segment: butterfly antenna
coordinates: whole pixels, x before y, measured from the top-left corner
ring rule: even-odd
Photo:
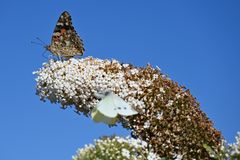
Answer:
[[[42,40],[38,37],[36,37],[37,40],[41,42],[42,45],[46,46],[47,44]]]
[[[34,44],[42,46],[44,45],[41,43],[39,43],[34,41],[31,41],[32,44]]]
[[[45,49],[47,46],[47,44],[38,37],[35,38],[39,41],[38,42],[32,41],[31,42],[32,44],[36,44],[44,47]],[[40,42],[40,43],[39,44],[39,42]]]

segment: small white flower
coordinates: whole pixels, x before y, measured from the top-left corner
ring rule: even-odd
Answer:
[[[163,112],[158,112],[156,116],[156,117],[158,120],[162,119],[163,115]]]
[[[137,74],[139,71],[136,69],[131,69],[130,72],[132,75]]]
[[[156,79],[160,76],[158,74],[154,74],[153,77],[153,79]]]
[[[173,100],[169,100],[167,104],[165,105],[168,107],[172,106],[174,101]]]
[[[145,128],[149,128],[150,127],[150,123],[151,122],[147,121],[145,122],[143,127]]]
[[[161,93],[165,93],[165,91],[163,87],[160,87],[159,90]]]
[[[186,116],[188,121],[191,121],[191,117],[188,115]]]
[[[144,80],[146,81],[143,83],[143,86],[148,87],[152,84],[152,81],[148,80]]]
[[[173,160],[182,160],[183,155],[177,155],[175,159]]]
[[[122,155],[123,156],[129,159],[130,158],[130,154],[129,150],[128,150],[124,148],[122,148],[122,153],[121,151]]]
[[[176,94],[176,98],[178,99],[182,96],[180,94]]]
[[[126,68],[130,65],[128,64],[122,64],[123,67]]]
[[[160,160],[160,156],[159,158],[155,153],[151,152],[150,152],[147,157],[147,160]]]

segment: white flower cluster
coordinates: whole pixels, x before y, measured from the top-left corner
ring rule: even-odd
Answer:
[[[135,139],[130,137],[126,137],[126,138],[116,136],[114,137],[105,137],[101,139],[95,140],[94,139],[95,143],[94,145],[92,144],[86,145],[82,148],[78,150],[76,155],[71,158],[74,160],[87,160],[85,159],[94,160],[96,159],[101,160],[105,159],[114,160],[159,160],[168,159],[159,157],[156,153],[152,152],[151,147],[151,146],[146,143],[146,142],[139,139]],[[177,155],[177,154],[171,159],[178,160],[182,160],[182,155]]]
[[[229,144],[229,153],[230,157],[236,157],[240,158],[240,132],[238,132],[236,138],[235,136],[236,142],[235,143]]]
[[[140,109],[144,109],[144,102],[133,97],[133,95],[142,93],[140,85],[150,85],[152,81],[148,81],[140,80],[142,82],[126,80],[125,75],[124,68],[126,68],[130,65],[126,64],[122,64],[115,60],[103,60],[89,57],[82,59],[76,59],[72,58],[66,61],[57,61],[51,60],[47,63],[43,64],[43,68],[33,73],[37,75],[36,82],[37,80],[37,95],[43,100],[49,99],[52,103],[60,103],[64,107],[71,105],[74,105],[78,111],[83,112],[86,116],[89,112],[99,101],[93,94],[99,91],[112,90],[116,94],[122,98],[127,102],[133,107]],[[138,74],[138,69],[131,69],[127,74]],[[112,65],[116,68],[117,72],[115,71],[108,70],[108,66]]]
[[[117,137],[108,138],[110,137],[106,138],[107,137],[97,140],[95,140],[95,145],[89,144],[91,145],[86,145],[85,147],[80,149],[77,151],[77,155],[73,156],[73,160],[94,159],[100,159],[98,160],[105,159],[120,160],[124,159],[129,160],[159,160],[161,159],[157,155],[152,152],[147,150],[147,144],[146,142],[128,137],[124,138],[116,136]]]
[[[236,141],[235,143],[227,143],[227,141],[223,139],[222,138],[221,148],[220,146],[220,151],[214,150],[210,147],[209,146],[205,147],[207,150],[209,154],[212,158],[219,159],[227,160],[231,159],[232,160],[236,160],[234,159],[239,160],[240,158],[240,132],[237,132],[237,136],[235,137]]]
[[[161,158],[158,158],[160,157],[156,154],[152,152],[150,152],[147,157],[147,160],[161,160]]]

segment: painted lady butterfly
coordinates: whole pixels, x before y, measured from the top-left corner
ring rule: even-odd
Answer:
[[[71,17],[69,13],[66,11],[64,11],[60,16],[58,20],[52,36],[51,45],[49,45],[45,46],[45,48],[55,55],[60,57],[69,58],[70,58],[76,55],[83,55],[84,50],[83,43],[82,39],[77,35],[77,33],[72,25]]]

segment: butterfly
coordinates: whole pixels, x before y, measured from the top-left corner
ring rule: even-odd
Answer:
[[[83,55],[84,50],[83,43],[82,39],[78,36],[72,24],[72,20],[70,14],[66,11],[64,11],[60,16],[55,27],[52,37],[51,44],[44,47],[46,48],[46,49],[55,55],[59,57],[70,58],[76,55]]]
[[[102,93],[97,93],[95,96],[98,98],[102,98],[95,108],[92,111],[91,115],[92,119],[96,122],[103,122],[107,124],[112,125],[116,123],[117,121],[117,117],[118,115],[125,116],[129,116],[134,115],[139,113],[133,109],[130,105],[121,98],[115,94],[110,91],[106,91]]]

